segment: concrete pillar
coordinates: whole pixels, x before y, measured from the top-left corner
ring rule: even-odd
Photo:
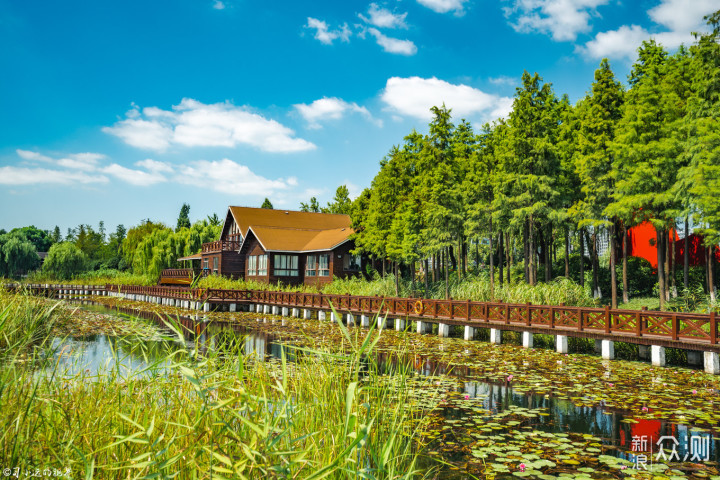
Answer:
[[[310,319],[312,315],[312,311],[309,309],[303,309],[303,319]]]
[[[174,299],[170,299],[170,306],[175,307],[176,305],[176,300]]]
[[[475,334],[475,328],[470,326],[465,326],[464,331],[464,339],[468,341],[473,339]]]
[[[233,303],[229,304],[229,311],[232,312],[236,312],[237,310],[237,304]]]
[[[490,330],[490,343],[497,344],[501,344],[502,340],[502,331],[498,329],[492,328]]]
[[[284,316],[288,316],[289,312],[289,308],[287,307],[282,307],[281,311],[281,315]]]
[[[365,328],[369,328],[370,326],[370,317],[367,315],[363,315],[365,314],[361,315],[361,327]]]
[[[614,342],[610,340],[601,340],[601,348],[602,358],[607,360],[611,360],[615,358],[614,347]]]
[[[404,331],[405,327],[405,320],[403,319],[395,319],[394,322],[395,330],[398,331]]]
[[[687,350],[688,366],[699,366],[703,365],[703,356],[701,351]]]
[[[522,332],[522,344],[524,348],[533,348],[534,341],[534,337],[533,333],[529,332]]]
[[[319,311],[318,314],[318,320],[321,321],[325,321],[326,319],[326,312],[324,311]]]
[[[271,309],[270,305],[264,305],[263,308],[263,313],[265,314],[269,314],[271,313]]]
[[[350,326],[355,326],[355,319],[353,314],[349,313],[348,313],[346,317],[347,325]]]
[[[299,309],[297,308],[293,308],[292,311],[292,317],[297,318],[298,318],[300,314],[299,313]]]
[[[639,345],[638,348],[638,356],[640,360],[649,360],[650,358],[650,347],[647,345]]]
[[[272,314],[275,315],[279,315],[280,311],[280,308],[277,306],[272,306]]]
[[[450,331],[450,325],[441,323],[438,323],[438,335],[441,337],[449,337]]]
[[[704,368],[705,372],[711,374],[716,375],[720,375],[720,361],[719,354],[715,352],[704,352]]]
[[[431,324],[427,322],[424,322],[419,320],[417,321],[416,322],[416,332],[420,334],[427,333],[431,330]]]
[[[569,352],[568,347],[568,337],[565,335],[557,335],[556,338],[556,351],[557,353],[566,354]]]
[[[334,323],[338,322],[338,318],[335,312],[333,311],[331,311],[330,314],[330,321]]]
[[[651,345],[651,359],[652,365],[657,366],[665,366],[666,362],[665,353],[665,348],[661,346]]]
[[[209,303],[205,303],[202,311],[209,312],[211,308],[211,306]]]

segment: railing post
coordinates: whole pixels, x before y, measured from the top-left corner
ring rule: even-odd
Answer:
[[[679,332],[679,322],[677,318],[677,314],[673,314],[672,317],[672,339],[674,340],[678,340]]]
[[[711,311],[710,316],[710,343],[714,346],[717,342],[717,323],[715,311]]]
[[[437,300],[432,300],[433,304],[433,318],[437,318]]]
[[[466,303],[466,319],[469,323],[471,317],[470,310],[471,306],[470,304],[470,300],[467,300]]]
[[[510,322],[509,304],[505,304],[505,324],[509,324]]]
[[[529,301],[526,305],[526,325],[529,326],[531,325],[531,312],[530,308],[531,304]]]
[[[605,309],[605,333],[609,334],[611,331],[611,321],[610,308],[606,304]]]
[[[554,329],[555,321],[555,308],[551,306],[549,316],[550,329]]]
[[[641,312],[639,311],[635,313],[636,323],[636,335],[639,337],[643,336],[642,335],[642,319]]]

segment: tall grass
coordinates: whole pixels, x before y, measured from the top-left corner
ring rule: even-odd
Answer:
[[[8,293],[0,288],[0,362],[15,360],[31,355],[34,348],[47,346],[52,329],[58,317],[63,315],[55,305],[50,305],[40,299],[27,295],[17,295]]]
[[[131,285],[142,285],[149,286],[157,283],[157,278],[144,274],[137,274],[127,271],[121,271],[113,269],[100,269],[100,270],[84,272],[76,275],[70,280],[59,280],[46,272],[38,270],[30,274],[26,280],[29,283],[56,283],[69,284],[92,285],[118,284]]]
[[[199,345],[169,354],[138,374],[123,376],[118,367],[92,378],[85,372],[69,378],[58,378],[59,372],[46,364],[49,373],[40,376],[22,365],[4,365],[0,371],[0,421],[4,427],[0,435],[0,463],[23,469],[71,469],[70,478],[251,478],[419,478],[414,447],[414,414],[406,405],[405,372],[400,372],[393,388],[377,373],[373,352],[379,333],[372,328],[365,338],[356,339],[340,324],[349,345],[355,345],[348,354],[328,351],[300,350],[293,352],[297,360],[269,362],[244,354],[238,347],[242,342],[220,345],[205,357],[198,357]],[[181,327],[170,324],[180,338]]]

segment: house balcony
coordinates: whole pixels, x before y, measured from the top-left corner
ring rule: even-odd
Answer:
[[[202,248],[201,252],[205,254],[223,252],[235,251],[239,250],[240,246],[240,242],[233,240],[220,240],[216,241],[202,244]]]

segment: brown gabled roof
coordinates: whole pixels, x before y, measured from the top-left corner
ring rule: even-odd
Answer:
[[[347,215],[306,212],[246,207],[230,206],[229,209],[239,228],[243,237],[246,237],[249,227],[269,227],[291,229],[318,230],[351,229],[351,218]]]
[[[178,258],[177,261],[196,260],[200,260],[202,256],[201,252],[198,252],[198,253],[190,255],[183,257]]]
[[[354,231],[347,227],[323,230],[319,230],[257,226],[252,225],[249,229],[248,233],[252,232],[266,251],[273,252],[309,252],[330,250],[348,241]]]

